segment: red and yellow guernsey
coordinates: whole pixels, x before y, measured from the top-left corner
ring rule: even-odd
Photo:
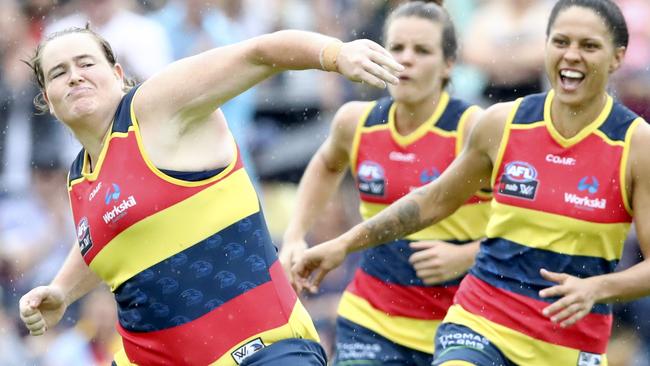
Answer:
[[[94,171],[90,174],[87,153],[82,151],[72,166],[69,178],[69,194],[84,262],[109,285],[115,296],[119,319],[118,330],[123,340],[123,349],[115,356],[116,365],[236,365],[250,353],[283,339],[292,338],[319,340],[311,320],[290,286],[279,263],[264,220],[258,199],[237,151],[235,160],[219,173],[197,181],[182,180],[169,176],[155,167],[144,152],[137,121],[131,108],[135,89],[123,97]],[[235,141],[226,141],[236,149]]]
[[[445,321],[467,326],[487,337],[513,362],[524,365],[588,365],[603,364],[612,323],[611,306],[597,303],[587,316],[569,328],[561,328],[542,315],[542,309],[557,299],[540,299],[539,291],[555,284],[543,279],[539,272],[540,268],[584,278],[613,272],[620,258],[624,241],[632,219],[632,212],[626,192],[625,175],[631,135],[634,129],[642,120],[632,112],[608,96],[606,105],[598,117],[574,137],[564,139],[553,126],[550,115],[550,106],[554,95],[552,91],[546,94],[532,95],[517,101],[506,126],[492,176],[494,199],[487,229],[488,239],[483,242],[475,265],[462,283]]]
[[[409,246],[409,242],[423,240],[441,240],[456,244],[464,244],[484,237],[489,210],[489,194],[479,193],[447,219],[406,238],[375,247],[364,252],[359,268],[343,296],[338,311],[340,316],[375,332],[396,343],[422,352],[433,353],[433,338],[438,325],[445,315],[460,282],[460,278],[435,286],[426,286],[417,276],[408,260],[413,251]],[[351,166],[361,198],[360,210],[363,218],[368,219],[412,190],[436,179],[451,163],[461,150],[463,126],[467,119],[477,108],[456,99],[451,99],[447,93],[443,93],[436,109],[429,119],[415,131],[406,136],[400,135],[395,126],[395,104],[391,98],[384,98],[372,103],[359,121],[351,155]]]

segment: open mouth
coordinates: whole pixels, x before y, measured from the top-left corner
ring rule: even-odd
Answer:
[[[559,73],[561,87],[567,91],[575,91],[579,86],[585,78],[585,74],[579,71],[574,70],[562,69]]]

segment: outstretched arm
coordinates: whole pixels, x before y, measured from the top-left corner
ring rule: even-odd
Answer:
[[[299,278],[298,289],[306,288],[312,291],[316,290],[320,282],[329,271],[338,266],[349,253],[368,248],[403,237],[433,224],[448,216],[458,208],[475,192],[489,184],[492,168],[492,162],[498,148],[507,114],[511,107],[509,103],[490,108],[471,132],[470,141],[461,154],[438,179],[409,193],[370,219],[356,226],[337,238],[310,249],[306,253],[302,261],[293,268],[294,277]]]
[[[345,43],[317,33],[293,30],[287,30],[259,36],[233,45],[213,49],[175,62],[143,84],[135,101],[136,115],[142,118],[169,118],[174,116],[184,119],[199,119],[210,114],[223,103],[276,73],[287,70],[322,69],[321,60],[326,69],[337,71],[353,81],[362,81],[378,87],[384,87],[386,82],[395,83],[399,80],[394,76],[402,68],[385,49],[370,40],[361,40]]]
[[[291,268],[302,256],[307,247],[305,237],[312,227],[317,217],[321,215],[332,195],[337,190],[349,164],[351,148],[358,120],[369,104],[365,102],[350,102],[341,107],[337,112],[333,119],[329,136],[316,153],[309,163],[302,177],[298,190],[296,206],[287,227],[279,256],[282,265],[291,280]]]

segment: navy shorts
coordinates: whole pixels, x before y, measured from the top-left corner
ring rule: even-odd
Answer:
[[[435,349],[433,366],[444,366],[446,362],[455,361],[464,361],[479,366],[517,366],[505,357],[499,349],[495,346],[486,338],[469,328],[464,326],[451,323],[442,323],[437,330],[435,340]]]
[[[334,366],[351,366],[355,365],[374,366],[430,366],[432,361],[432,355],[399,345],[368,329],[341,317],[337,317],[336,354],[333,363]]]
[[[327,366],[327,357],[325,352],[320,344],[310,340],[302,339],[286,339],[275,343],[256,352],[242,360],[239,366],[285,366],[294,365],[317,366]]]

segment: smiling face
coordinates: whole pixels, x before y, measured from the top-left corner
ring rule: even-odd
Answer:
[[[558,15],[550,30],[546,46],[546,55],[545,64],[548,77],[559,101],[572,106],[582,105],[602,98],[606,92],[606,88],[610,74],[620,66],[625,51],[625,47],[615,47],[612,34],[603,18],[591,9],[578,6],[572,6],[561,11]]]
[[[80,33],[71,33],[51,40],[43,47],[41,55],[41,62],[44,79],[44,93],[51,113],[63,122],[69,125],[80,119],[99,113],[104,113],[110,109],[114,110],[123,94],[123,73],[119,64],[111,66],[96,39],[92,35]]]
[[[442,24],[418,17],[398,17],[392,21],[386,32],[386,46],[397,62],[403,65],[405,69],[400,75],[400,82],[396,85],[389,85],[389,90],[392,96],[399,102],[416,103],[439,94],[443,86],[443,80],[448,79],[451,71],[451,61],[445,60],[442,47],[442,38],[443,28]]]

